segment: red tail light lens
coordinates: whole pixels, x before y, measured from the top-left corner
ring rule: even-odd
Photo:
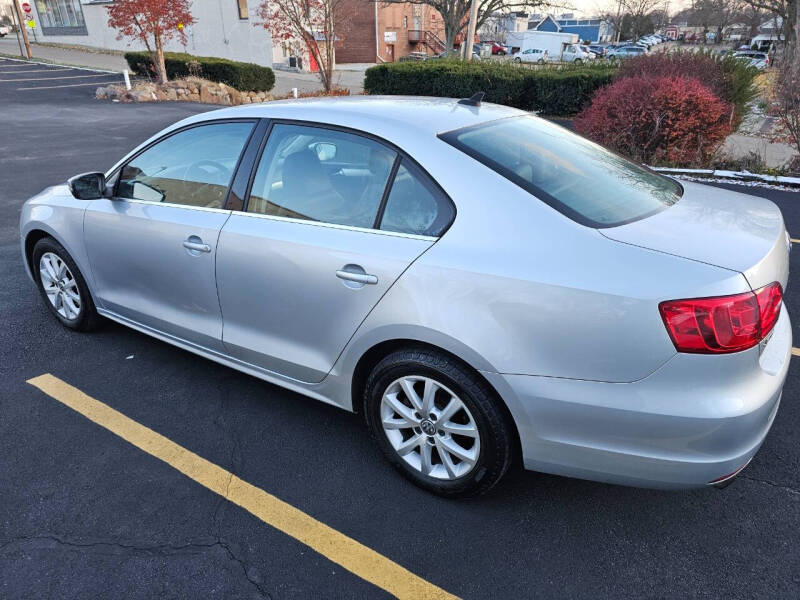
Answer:
[[[696,353],[730,353],[753,347],[768,335],[778,318],[782,299],[782,289],[779,283],[775,282],[756,291],[730,296],[667,301],[660,303],[659,309],[671,339],[679,352]]]

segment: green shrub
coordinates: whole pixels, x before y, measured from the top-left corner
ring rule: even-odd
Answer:
[[[238,62],[220,58],[195,56],[183,53],[165,53],[165,62],[168,79],[183,78],[193,74],[215,82],[224,83],[240,91],[269,91],[274,86],[275,78],[272,69],[251,63]],[[149,76],[154,74],[149,52],[127,52],[125,58],[131,71],[142,76]]]
[[[575,114],[589,101],[596,90],[612,81],[617,68],[609,65],[579,65],[532,67],[497,61],[472,62],[439,59],[419,62],[408,62],[384,64],[367,69],[364,84],[365,91],[370,94],[431,96],[461,98],[470,96],[479,91],[486,92],[485,101],[502,104],[555,116],[567,116]]]

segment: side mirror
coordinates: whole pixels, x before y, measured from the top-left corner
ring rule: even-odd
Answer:
[[[85,200],[92,200],[104,197],[106,189],[105,174],[94,171],[93,173],[86,173],[74,176],[68,180],[68,186],[73,196],[78,199]]]

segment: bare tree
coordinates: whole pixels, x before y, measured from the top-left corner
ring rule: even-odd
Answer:
[[[292,45],[301,53],[307,51],[318,66],[318,74],[325,91],[329,92],[333,86],[333,77],[335,65],[335,45],[340,39],[339,34],[342,28],[339,24],[337,17],[341,15],[345,0],[263,0],[259,7],[259,15],[262,20],[262,24],[271,34],[273,39]]]
[[[775,89],[775,108],[782,126],[787,134],[787,140],[795,146],[800,154],[800,51],[795,47],[790,50],[780,68]]]
[[[716,33],[716,43],[720,43],[725,30],[742,11],[745,3],[744,0],[694,0],[693,6],[695,17],[704,28],[704,32],[709,31],[713,27]]]
[[[633,38],[637,39],[645,33],[645,29],[649,22],[649,15],[658,8],[662,0],[621,0],[626,13],[630,16],[632,27]]]
[[[448,51],[453,48],[456,37],[466,29],[468,24],[468,18],[472,0],[371,0],[384,4],[422,4],[430,6],[441,14],[445,30],[445,44]],[[477,0],[479,3],[476,30],[480,29],[489,17],[496,13],[504,13],[528,11],[537,8],[559,6],[559,1],[541,0]]]
[[[623,0],[614,0],[611,4],[604,7],[596,8],[595,12],[605,21],[612,25],[614,33],[614,41],[618,42],[620,38],[623,27],[623,22],[626,12]]]
[[[798,17],[798,0],[745,0],[746,3],[755,8],[768,12],[774,17],[780,17],[782,21],[784,39],[791,42],[797,39]]]

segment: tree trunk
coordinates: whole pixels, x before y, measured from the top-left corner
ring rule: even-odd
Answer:
[[[446,52],[449,54],[453,49],[455,37],[455,31],[453,27],[449,23],[445,22],[445,38]]]
[[[165,60],[162,42],[160,36],[156,34],[155,39],[155,56],[153,60],[159,83],[163,84],[167,82],[168,80],[165,63]]]

